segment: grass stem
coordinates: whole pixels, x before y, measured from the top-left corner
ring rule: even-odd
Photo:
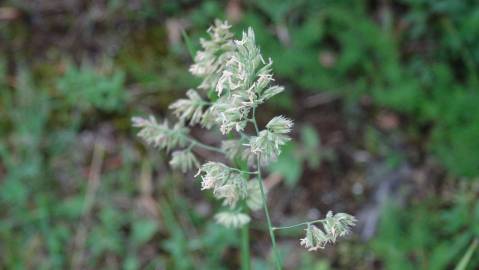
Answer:
[[[268,229],[272,245],[272,249],[275,266],[277,270],[281,270],[282,268],[281,258],[279,254],[278,250],[276,246],[276,241],[274,232],[269,212],[267,204],[267,200],[263,185],[263,181],[261,173],[260,155],[256,156],[257,166],[257,178],[260,188],[263,207],[264,211],[267,221]],[[259,129],[257,124],[255,115],[256,107],[253,107],[252,114],[252,121],[256,131],[256,134],[259,135]]]
[[[249,227],[246,223],[241,229],[241,269],[244,270],[250,270],[250,255],[249,234]]]

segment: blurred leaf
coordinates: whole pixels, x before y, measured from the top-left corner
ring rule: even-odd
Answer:
[[[123,265],[123,269],[126,270],[133,270],[140,269],[140,264],[138,260],[135,256],[129,256],[124,260]]]
[[[134,244],[139,245],[143,244],[151,239],[156,232],[158,231],[158,226],[156,221],[144,219],[139,219],[133,223],[133,225],[132,240]]]
[[[316,168],[320,165],[322,153],[321,152],[321,148],[319,135],[313,127],[309,125],[304,125],[301,130],[301,138],[302,146],[305,158],[310,168]]]
[[[102,71],[92,66],[85,64],[78,68],[72,65],[68,66],[67,70],[63,76],[59,78],[57,84],[58,88],[71,106],[76,107],[83,111],[93,108],[97,108],[107,111],[112,111],[120,109],[125,100],[124,86],[125,80],[125,72],[117,70],[110,72]]]
[[[298,157],[298,155],[295,151],[296,147],[296,144],[289,142],[283,147],[282,152],[277,161],[270,165],[270,170],[273,172],[278,173],[284,177],[285,183],[289,186],[294,186],[302,175],[302,168],[303,170],[302,162],[302,158]]]

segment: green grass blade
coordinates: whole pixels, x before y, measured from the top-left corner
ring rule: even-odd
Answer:
[[[185,32],[187,31],[182,30],[182,36],[183,38],[188,51],[191,57],[194,58],[195,54],[194,47],[193,49],[193,45],[190,40],[187,33]]]
[[[477,238],[471,243],[471,244],[466,252],[462,258],[459,263],[456,267],[455,270],[465,270],[474,252],[477,247],[479,242]]]

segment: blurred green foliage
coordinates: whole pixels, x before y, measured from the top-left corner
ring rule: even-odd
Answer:
[[[393,202],[384,208],[378,234],[371,244],[376,255],[383,260],[386,269],[452,269],[466,252],[468,247],[474,240],[479,238],[479,202],[476,194],[466,190],[454,195],[453,201],[445,208],[437,203],[436,198],[420,204],[414,204],[406,211]],[[479,261],[477,257],[468,262],[468,269],[476,269],[479,265]]]
[[[47,56],[34,57],[34,48],[28,48],[32,28],[49,21],[26,2],[8,1],[12,6],[19,8],[25,21],[0,23],[0,191],[0,269],[205,269],[233,269],[237,266],[238,232],[219,227],[210,221],[209,211],[201,208],[194,192],[198,187],[168,171],[161,156],[154,152],[147,152],[137,146],[128,119],[138,111],[165,112],[165,106],[195,83],[187,71],[190,56],[185,45],[170,38],[165,19],[182,19],[193,48],[213,19],[231,16],[230,1],[117,1],[108,1],[103,19],[85,19],[86,30],[105,29],[117,36],[122,26],[132,24],[116,49],[104,48],[108,60],[79,65],[70,62],[71,54],[50,43]],[[236,31],[252,25],[265,55],[272,58],[281,83],[287,86],[288,92],[270,109],[295,111],[297,97],[326,92],[340,98],[347,116],[354,120],[363,100],[371,100],[375,110],[386,109],[404,119],[397,132],[424,143],[428,155],[437,157],[446,169],[446,174],[473,179],[479,175],[479,68],[479,6],[472,0],[333,1],[299,0],[247,1],[241,2],[234,26]],[[454,195],[453,201],[436,194],[427,200],[399,206],[392,204],[383,209],[377,236],[368,244],[351,245],[354,250],[372,250],[368,260],[385,269],[451,269],[466,252],[473,239],[479,237],[479,207],[474,187]],[[270,168],[283,176],[289,190],[297,188],[305,170],[317,170],[323,161],[338,164],[337,153],[324,144],[316,126],[300,123],[296,129],[297,143],[289,143],[278,163]],[[399,162],[398,154],[390,149],[383,150],[383,136],[368,124],[352,143],[364,146],[371,154]],[[294,269],[338,269],[336,256],[302,253]],[[90,198],[94,153],[99,146],[104,148],[99,183]],[[253,251],[253,269],[267,269],[267,255],[260,243]],[[73,27],[75,15],[70,14],[59,29]],[[367,264],[362,256],[353,261],[352,254],[348,267]],[[473,255],[466,269],[479,268],[477,257]],[[261,238],[262,228],[254,228],[254,237]],[[81,51],[81,61],[87,52]]]
[[[125,93],[124,89],[125,77],[125,73],[121,71],[115,71],[110,74],[102,74],[102,71],[88,65],[84,65],[78,68],[70,64],[62,77],[58,79],[58,89],[65,98],[66,104],[68,106],[77,108],[82,111],[87,111],[92,106],[101,110],[110,111],[118,110],[124,107]]]
[[[354,2],[280,1],[274,6],[261,1],[252,4],[268,15],[268,19],[261,13],[246,13],[240,27],[250,25],[255,28],[266,55],[270,55],[275,61],[275,70],[284,78],[288,79],[304,89],[315,91],[334,91],[355,102],[363,95],[371,95],[378,105],[388,107],[410,116],[418,127],[432,122],[436,125],[432,132],[431,150],[438,154],[453,172],[470,176],[478,173],[477,160],[453,145],[454,141],[460,141],[469,148],[477,149],[467,134],[475,134],[476,113],[468,114],[470,119],[466,119],[453,107],[462,108],[477,102],[477,95],[473,89],[477,84],[477,58],[471,59],[470,44],[456,44],[469,38],[477,12],[466,0],[459,4],[455,1],[409,1],[401,4],[411,5],[410,13],[401,19],[408,31],[393,28],[391,10],[386,10],[383,19],[379,24],[367,15],[366,5],[359,1]],[[403,46],[424,46],[416,52],[403,51]],[[461,74],[457,71],[457,60],[462,62],[465,73]],[[273,32],[267,27],[270,20],[278,24]],[[431,43],[435,44],[442,40],[441,47],[428,49]],[[454,164],[448,159],[465,160],[463,164]],[[443,153],[444,147],[452,152],[452,156]],[[453,23],[468,29],[456,29]],[[467,130],[464,135],[456,130]],[[276,37],[284,34],[283,40]]]
[[[479,101],[478,87],[479,39],[478,41],[479,10],[473,1],[457,1],[453,0],[435,1],[418,0],[400,1],[395,5],[390,5],[381,10],[375,19],[368,15],[366,1],[278,1],[274,5],[261,1],[251,3],[267,15],[252,13],[245,14],[244,24],[254,27],[265,52],[275,60],[275,72],[304,89],[314,91],[331,91],[339,94],[354,104],[364,95],[370,96],[378,106],[389,108],[407,116],[414,128],[420,129],[431,124],[429,149],[455,174],[470,177],[479,175],[479,157],[469,154],[479,152],[479,146],[474,138],[478,136],[479,113],[476,105]],[[269,20],[277,24],[273,32],[268,27]],[[406,10],[406,14],[396,13],[395,9]]]

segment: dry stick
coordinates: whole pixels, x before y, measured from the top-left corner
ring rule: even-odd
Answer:
[[[74,243],[74,252],[71,264],[71,269],[83,269],[82,264],[84,257],[85,249],[85,245],[87,230],[87,225],[90,216],[90,212],[95,200],[95,195],[99,186],[101,170],[104,158],[104,154],[105,150],[103,144],[96,142],[94,147],[92,160],[90,168],[87,186],[87,189],[83,206],[81,222],[75,234]]]

